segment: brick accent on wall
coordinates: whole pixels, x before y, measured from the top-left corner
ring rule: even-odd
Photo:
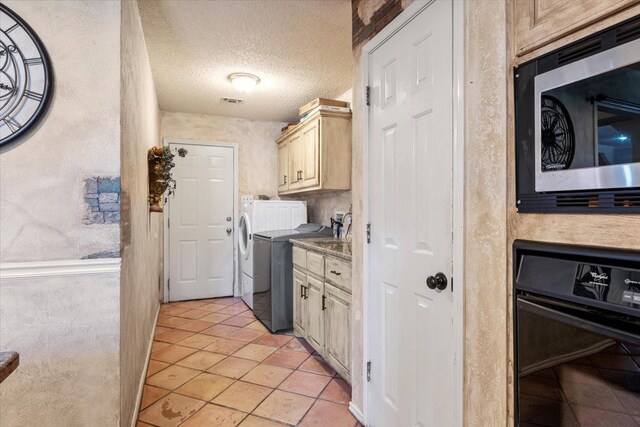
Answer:
[[[372,0],[352,0],[352,46],[355,47],[363,44],[372,38],[377,34],[390,22],[403,11],[403,4],[402,0],[376,0],[381,5],[373,14],[366,25],[359,13],[359,7],[362,3],[374,1]]]
[[[120,222],[120,177],[92,177],[85,180],[85,192],[84,197],[86,209],[86,213],[83,219],[85,224],[116,224]]]

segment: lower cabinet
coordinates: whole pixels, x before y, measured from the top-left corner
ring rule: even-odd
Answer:
[[[311,275],[307,275],[307,293],[308,291],[307,308],[306,337],[308,342],[317,351],[322,354],[324,349],[325,339],[325,325],[326,317],[324,313],[324,302],[325,298],[324,291],[324,283]]]
[[[294,329],[301,335],[305,335],[305,325],[304,321],[307,317],[306,312],[307,306],[306,299],[306,290],[307,286],[306,281],[306,274],[294,268],[293,273],[293,282],[294,290],[293,305],[294,303],[293,312]]]
[[[307,251],[294,247],[294,269],[293,273],[294,295],[294,330],[297,335],[303,337],[332,367],[343,379],[351,383],[351,294],[342,289],[351,289],[350,283],[345,283],[341,275],[340,283],[334,283],[335,278],[322,276],[316,273],[320,271],[330,271],[339,269],[350,272],[350,264],[344,260],[328,257],[313,251],[308,251],[314,261],[311,265],[317,264],[320,256],[322,265],[327,264],[330,268],[307,270],[308,264]]]
[[[350,376],[351,350],[351,327],[350,323],[351,311],[351,295],[325,282],[324,294],[325,298],[325,358],[331,365],[342,377],[346,377]]]

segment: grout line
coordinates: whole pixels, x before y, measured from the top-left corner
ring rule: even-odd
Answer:
[[[317,356],[321,357],[315,351],[311,353],[304,351],[289,350],[306,355],[305,359],[294,369],[277,365],[273,365],[265,362],[269,357],[285,347],[288,342],[278,347],[267,346],[275,349],[272,353],[261,361],[258,361],[237,356],[235,354],[250,344],[267,335],[282,335],[280,334],[274,334],[268,331],[259,331],[263,334],[250,341],[234,340],[245,343],[242,347],[230,355],[205,350],[203,349],[221,339],[234,339],[229,336],[223,337],[219,337],[206,334],[202,334],[202,332],[187,331],[193,333],[182,340],[188,339],[194,335],[199,334],[206,335],[216,339],[214,342],[201,348],[188,347],[180,345],[180,341],[176,343],[168,343],[166,344],[189,348],[196,351],[172,363],[166,362],[169,365],[152,375],[152,376],[157,374],[172,366],[183,367],[177,364],[187,358],[200,351],[205,351],[223,356],[224,358],[204,370],[199,369],[189,368],[200,372],[193,378],[180,385],[173,390],[169,390],[163,387],[152,386],[168,391],[168,395],[172,393],[205,403],[200,409],[180,423],[181,425],[191,418],[208,404],[214,405],[230,409],[236,411],[244,413],[245,417],[240,422],[240,424],[246,420],[250,415],[257,417],[271,420],[282,423],[280,420],[262,416],[255,414],[255,410],[277,390],[282,392],[289,393],[304,397],[313,401],[309,407],[302,416],[298,422],[302,421],[319,400],[321,400],[337,404],[341,403],[325,399],[321,399],[320,397],[331,383],[337,378],[336,374],[332,375],[325,375],[315,372],[298,369],[311,357],[315,357],[317,361]],[[250,412],[245,412],[235,408],[212,402],[217,398],[238,382],[250,384],[265,387],[271,390]],[[181,393],[177,391],[180,387],[204,373],[213,375],[217,375],[234,381],[218,393],[208,401]],[[329,380],[316,397],[314,397],[291,391],[282,390],[278,388],[289,378],[297,371],[329,378]],[[287,376],[274,387],[257,384],[244,380],[244,377],[260,365],[265,366],[270,366],[287,369],[292,370]],[[239,378],[228,377],[224,375],[216,374],[206,371],[228,359],[228,358],[233,357],[238,359],[252,361],[258,364]],[[221,322],[213,323],[212,326],[221,325],[236,327],[238,330],[247,328],[253,321],[243,326],[228,325],[221,323],[232,318],[240,316],[242,313],[228,315],[231,316]],[[173,327],[163,326],[169,330],[167,332],[173,330],[186,331],[177,327]],[[225,308],[241,304],[245,303],[240,301],[225,306]],[[195,319],[185,318],[179,315],[167,317],[178,317],[191,321],[200,319]],[[148,408],[157,403],[161,398],[147,406]],[[146,383],[148,378],[145,374],[144,385],[151,385]],[[165,342],[156,339],[155,333],[152,341]],[[147,363],[153,360],[150,353]],[[138,421],[140,414],[143,410],[138,411]],[[209,312],[210,315],[217,312]],[[188,310],[194,310],[198,307]],[[147,424],[156,426],[153,424],[147,423]],[[287,423],[283,424],[292,425]],[[158,326],[156,322],[156,327]]]

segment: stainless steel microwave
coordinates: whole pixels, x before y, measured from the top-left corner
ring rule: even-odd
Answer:
[[[558,191],[640,187],[640,43],[639,39],[577,61],[539,75],[535,77],[535,131],[536,191]]]
[[[557,209],[559,200],[571,206],[581,208],[605,207],[607,200],[621,195],[620,207],[640,208],[640,18],[632,20],[517,67],[515,71],[516,127],[516,169],[518,205],[534,201],[538,211],[551,204]],[[544,204],[537,195],[546,195]],[[638,192],[637,198],[626,196]],[[609,207],[616,207],[613,200]]]

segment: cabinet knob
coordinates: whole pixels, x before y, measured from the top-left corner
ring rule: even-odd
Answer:
[[[233,230],[231,229],[233,228],[227,228],[226,230],[227,234],[231,234]]]

